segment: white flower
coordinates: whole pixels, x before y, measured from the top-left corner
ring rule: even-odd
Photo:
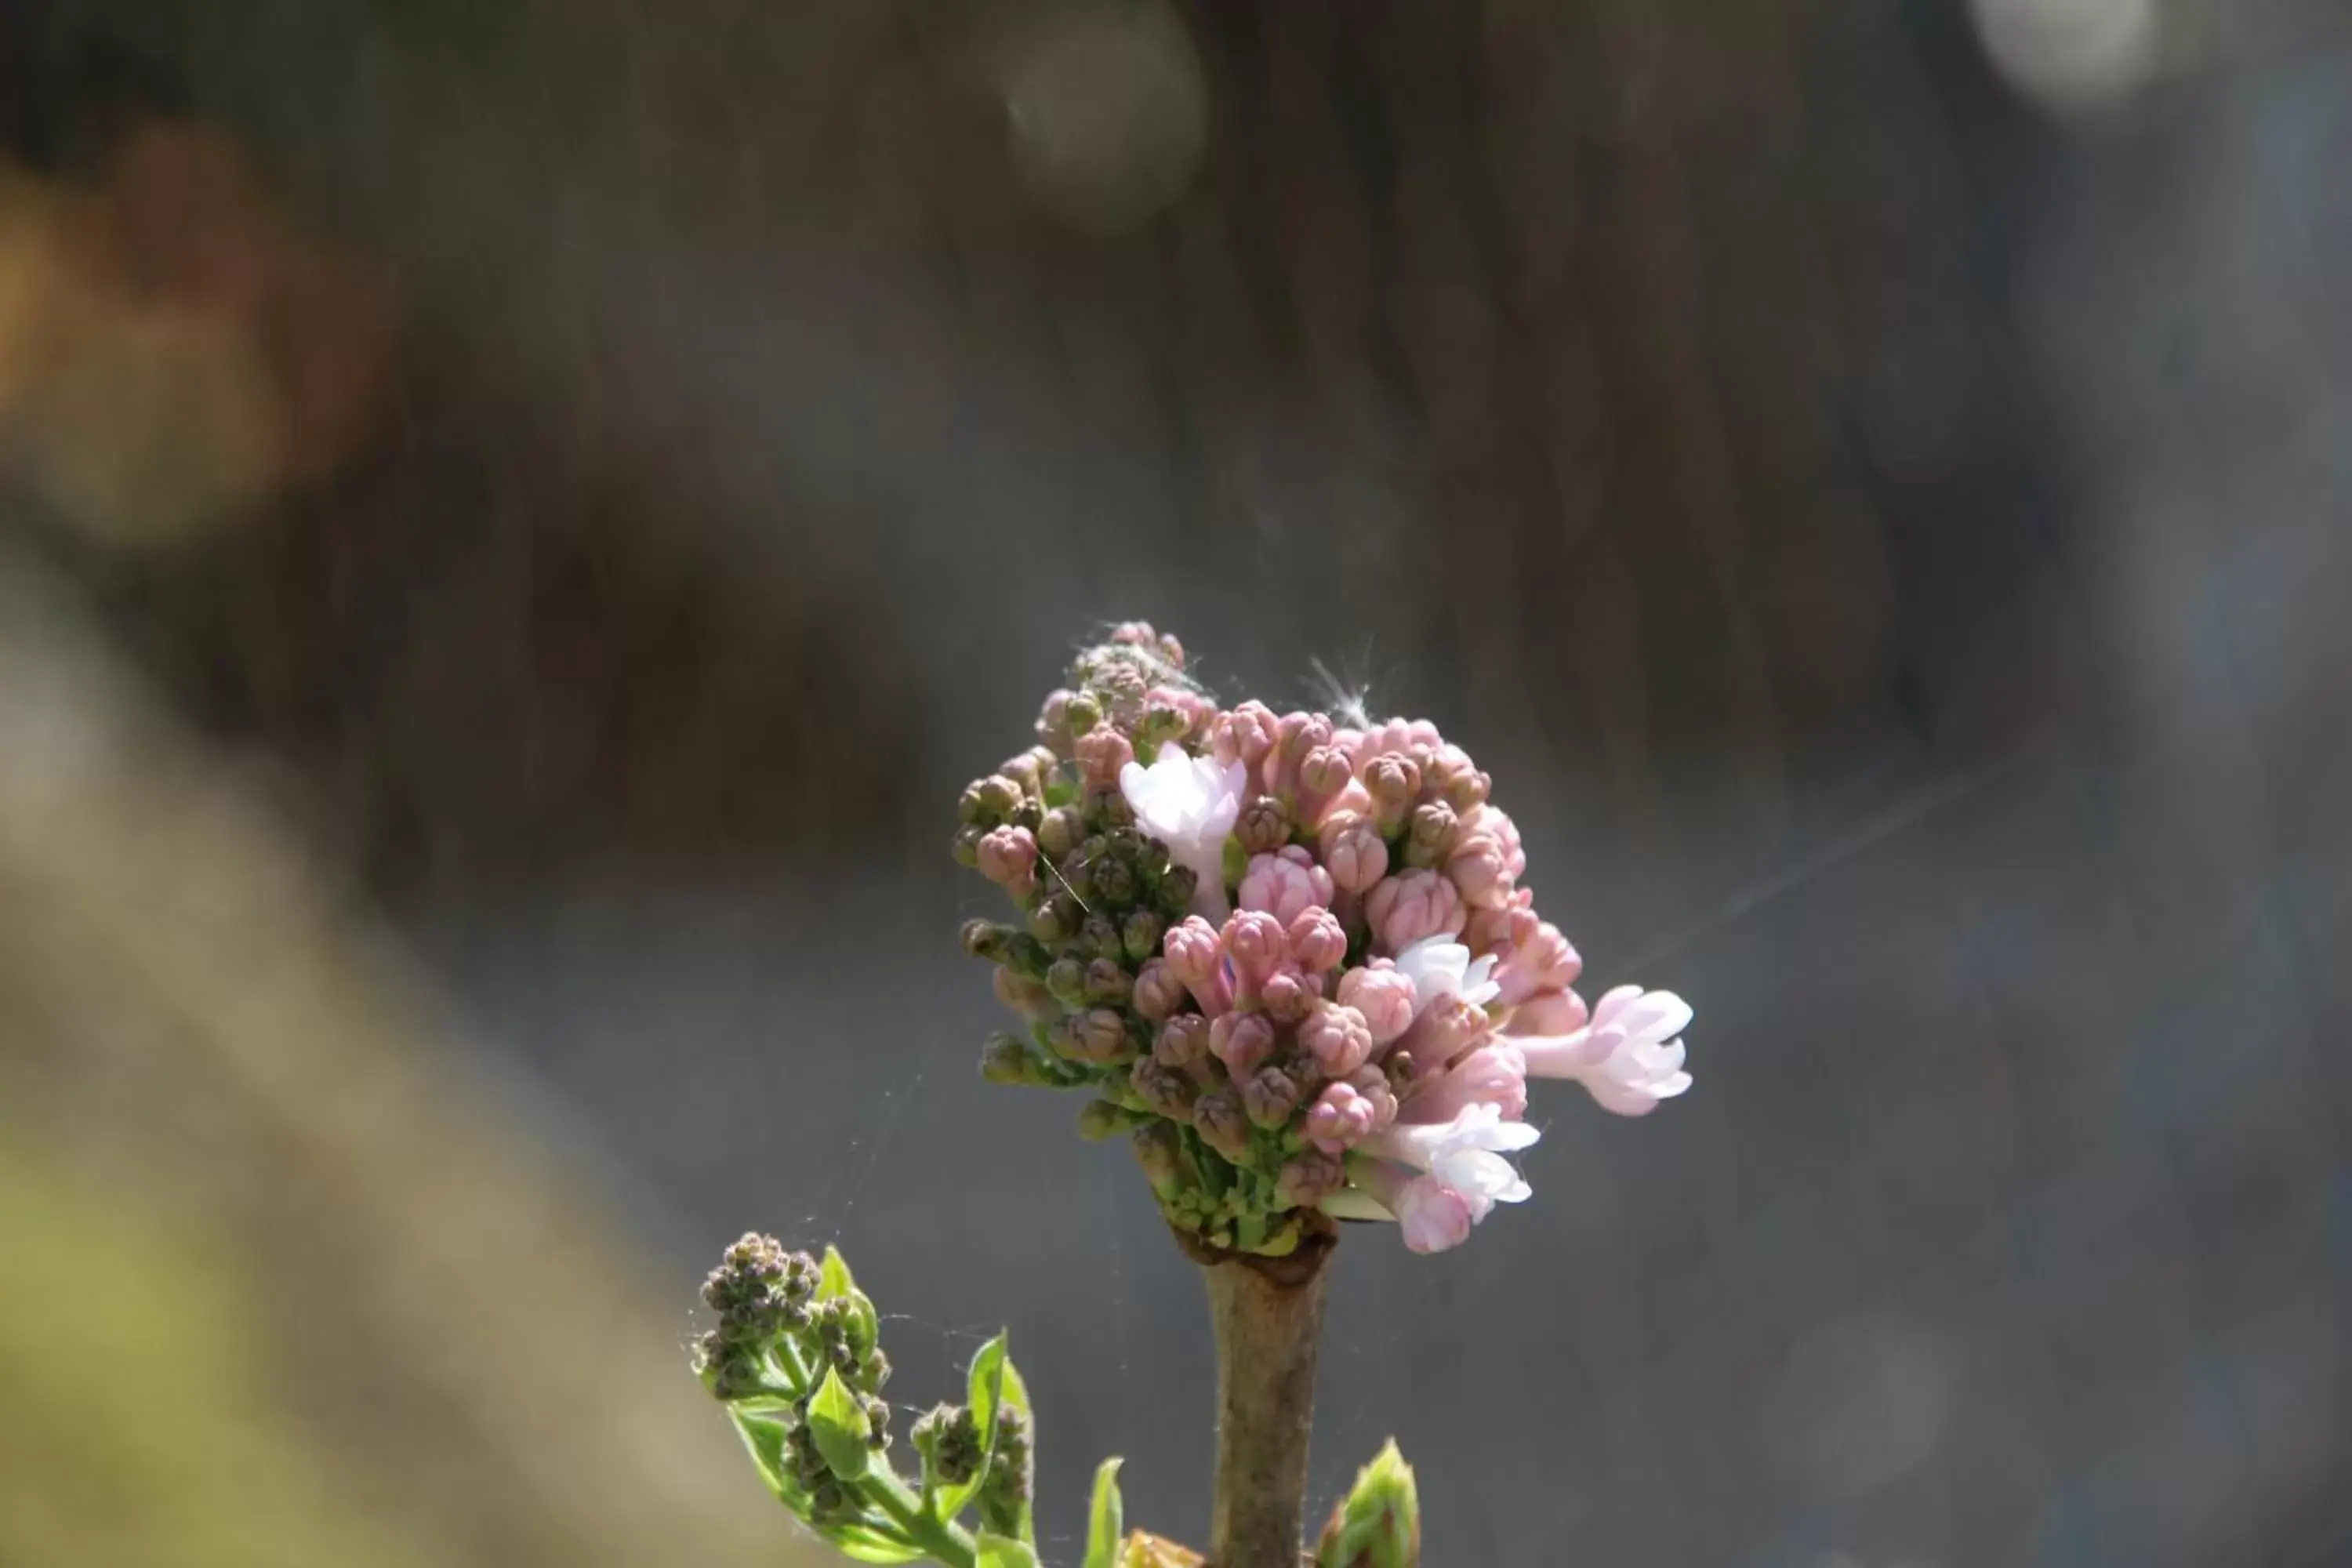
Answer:
[[[1580,1081],[1603,1109],[1627,1117],[1647,1114],[1661,1101],[1685,1093],[1694,1080],[1683,1068],[1686,1050],[1679,1036],[1695,1016],[1690,1006],[1673,992],[1648,992],[1634,984],[1612,989],[1598,1001],[1588,1026],[1562,1037],[1517,1039],[1530,1076],[1571,1079]]]
[[[1431,1125],[1397,1125],[1358,1143],[1361,1152],[1397,1160],[1425,1172],[1466,1201],[1474,1222],[1483,1218],[1494,1203],[1518,1203],[1531,1195],[1531,1189],[1502,1154],[1533,1146],[1541,1137],[1538,1130],[1524,1122],[1504,1121],[1498,1106],[1474,1103],[1448,1122]]]
[[[1172,861],[1192,870],[1198,880],[1192,910],[1219,923],[1230,910],[1223,882],[1223,848],[1242,806],[1248,770],[1239,760],[1221,766],[1211,756],[1192,757],[1174,742],[1165,742],[1150,768],[1130,761],[1120,770],[1119,785],[1143,832],[1168,844]]]
[[[1467,1003],[1482,1005],[1500,994],[1500,985],[1489,979],[1496,960],[1491,955],[1473,960],[1468,947],[1444,935],[1434,935],[1414,942],[1399,952],[1393,961],[1397,969],[1412,981],[1414,988],[1414,1017],[1418,1017],[1443,994],[1458,994]]]

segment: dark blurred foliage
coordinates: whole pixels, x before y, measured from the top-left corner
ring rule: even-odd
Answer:
[[[2328,958],[2352,929],[2345,584],[2352,47],[2340,6],[2214,0],[1617,0],[1072,5],[1033,1],[48,4],[0,16],[0,94],[10,143],[73,265],[0,268],[80,302],[0,319],[0,423],[16,431],[13,544],[68,570],[163,687],[232,754],[276,761],[310,842],[339,847],[482,1032],[541,1072],[676,1221],[649,1239],[682,1268],[746,1226],[843,1237],[904,1324],[909,1382],[937,1378],[978,1326],[1009,1320],[1041,1405],[1052,1528],[1071,1534],[1086,1468],[1124,1449],[1131,1517],[1181,1536],[1205,1510],[1201,1303],[1130,1172],[967,1071],[991,1006],[950,938],[981,895],[943,864],[953,789],[1022,741],[1030,706],[1089,621],[1140,614],[1179,632],[1214,681],[1286,700],[1316,658],[1469,744],[1529,834],[1533,879],[1601,977],[1674,986],[1698,1003],[1693,1099],[1636,1127],[1564,1109],[1528,1165],[1538,1199],[1435,1262],[1354,1237],[1342,1257],[1317,1474],[1328,1494],[1391,1428],[1416,1466],[1439,1563],[2324,1564],[2352,1547],[2346,1501],[2343,985]],[[114,368],[149,394],[60,398],[56,364]]]

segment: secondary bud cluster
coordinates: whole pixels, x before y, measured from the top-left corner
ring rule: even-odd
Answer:
[[[982,1069],[992,1081],[1092,1089],[1081,1128],[1094,1137],[1127,1130],[1169,1220],[1211,1246],[1273,1255],[1290,1250],[1321,1213],[1394,1216],[1416,1250],[1454,1246],[1496,1203],[1524,1199],[1528,1190],[1502,1155],[1536,1141],[1524,1121],[1529,1076],[1578,1079],[1608,1110],[1637,1115],[1688,1088],[1679,1033],[1690,1012],[1674,994],[1620,987],[1590,1010],[1573,989],[1581,963],[1564,935],[1536,913],[1518,827],[1490,798],[1491,779],[1428,721],[1354,721],[1244,701],[1222,709],[1186,679],[1181,645],[1135,622],[1083,654],[1040,712],[1036,745],[965,789],[955,853],[1013,899],[1017,921],[966,924],[966,951],[996,965],[996,993],[1029,1027],[989,1041]]]

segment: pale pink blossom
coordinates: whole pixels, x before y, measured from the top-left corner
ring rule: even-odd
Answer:
[[[1381,947],[1392,955],[1433,936],[1451,937],[1462,931],[1466,916],[1453,883],[1433,870],[1412,869],[1378,882],[1365,897],[1365,913]]]
[[[1573,989],[1541,992],[1513,1007],[1500,1031],[1504,1036],[1560,1036],[1583,1028],[1589,1020],[1589,1010],[1580,995]]]
[[[1514,1042],[1525,1057],[1529,1076],[1570,1079],[1581,1082],[1601,1108],[1624,1116],[1647,1115],[1660,1101],[1684,1094],[1694,1081],[1684,1068],[1685,1048],[1679,1036],[1694,1016],[1691,1007],[1675,994],[1626,985],[1604,993],[1593,1008],[1589,1025],[1563,1036],[1517,1037]]]
[[[1374,958],[1369,965],[1350,969],[1342,975],[1338,989],[1339,1004],[1354,1008],[1365,1018],[1374,1044],[1384,1047],[1406,1032],[1413,1020],[1416,996],[1414,982],[1390,960]]]
[[[1302,847],[1290,845],[1276,852],[1253,856],[1239,887],[1238,902],[1242,910],[1269,912],[1286,926],[1308,909],[1329,907],[1336,889],[1331,873],[1317,863],[1312,854]]]
[[[1433,935],[1415,942],[1399,951],[1393,962],[1395,969],[1413,984],[1413,1014],[1418,1017],[1442,996],[1455,995],[1479,1007],[1496,997],[1500,989],[1491,978],[1496,961],[1491,957],[1473,958],[1469,947],[1441,935]]]
[[[1173,742],[1161,745],[1157,760],[1148,769],[1129,760],[1115,773],[1117,784],[1135,814],[1139,830],[1166,843],[1172,861],[1192,870],[1197,879],[1192,911],[1221,921],[1228,907],[1223,880],[1223,847],[1242,807],[1246,785],[1245,771],[1238,763],[1222,763],[1210,757],[1192,757]],[[1082,753],[1087,736],[1079,742]]]
[[[1325,1212],[1345,1218],[1390,1218],[1400,1224],[1401,1237],[1409,1250],[1424,1255],[1448,1250],[1466,1240],[1474,1226],[1491,1209],[1491,1201],[1482,1205],[1429,1174],[1412,1174],[1395,1165],[1380,1160],[1350,1159],[1344,1167],[1354,1185],[1326,1195],[1319,1205]]]
[[[1359,1153],[1394,1160],[1431,1173],[1450,1188],[1473,1200],[1512,1203],[1524,1201],[1532,1191],[1503,1154],[1529,1148],[1540,1139],[1540,1131],[1524,1122],[1505,1120],[1498,1107],[1491,1104],[1469,1104],[1446,1122],[1424,1124],[1397,1124],[1357,1142]]]

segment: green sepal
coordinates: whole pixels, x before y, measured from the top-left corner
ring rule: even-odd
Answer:
[[[851,1294],[856,1289],[854,1279],[845,1260],[835,1247],[828,1244],[824,1255],[814,1300],[819,1302]]]
[[[820,1531],[826,1540],[845,1556],[860,1563],[896,1564],[926,1561],[929,1556],[929,1551],[900,1537],[895,1527],[852,1522],[836,1527],[825,1527]]]
[[[789,1427],[786,1422],[769,1415],[749,1412],[734,1405],[727,1411],[766,1486],[798,1517],[806,1520],[811,1500],[785,1466],[783,1450]]]
[[[1096,1472],[1090,1508],[1087,1539],[1083,1568],[1117,1568],[1124,1533],[1123,1503],[1117,1479],[1122,1461],[1118,1456],[1105,1459]]]
[[[1039,1568],[1039,1561],[1033,1547],[1025,1542],[996,1534],[983,1530],[975,1538],[975,1568]]]
[[[836,1369],[829,1369],[824,1381],[810,1402],[807,1414],[812,1438],[829,1469],[843,1481],[854,1481],[866,1476],[873,1455],[868,1444],[869,1424],[864,1404],[845,1384]]]

